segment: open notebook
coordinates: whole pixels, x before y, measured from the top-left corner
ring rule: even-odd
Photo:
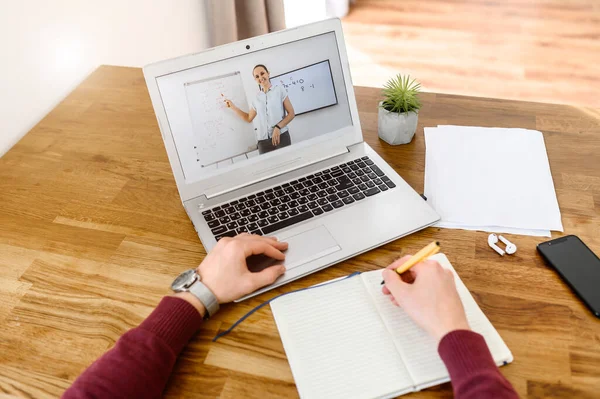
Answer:
[[[395,306],[381,291],[382,271],[377,270],[321,287],[286,295],[272,302],[271,307],[299,393],[302,398],[390,398],[450,381],[448,372],[437,352],[437,342],[415,324],[401,308]],[[455,273],[457,289],[465,308],[470,326],[475,331],[483,335],[497,365],[507,364],[513,360],[511,352],[479,307],[452,267],[445,255],[438,254],[430,257]]]

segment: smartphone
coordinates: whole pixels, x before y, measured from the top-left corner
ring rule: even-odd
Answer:
[[[574,235],[569,235],[564,237],[559,238],[539,244],[536,248],[542,256],[560,275],[592,312],[596,317],[600,318],[600,259],[585,245],[581,239]]]

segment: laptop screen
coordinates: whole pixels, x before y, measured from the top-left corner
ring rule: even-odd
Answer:
[[[216,171],[225,170],[253,158],[278,151],[289,151],[294,145],[352,125],[352,120],[335,33],[331,32],[256,51],[211,63],[157,77],[158,86],[186,182],[190,183]]]

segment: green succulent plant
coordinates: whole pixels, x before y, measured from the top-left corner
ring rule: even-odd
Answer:
[[[385,84],[382,92],[384,97],[381,107],[390,112],[402,113],[420,110],[421,104],[418,95],[421,87],[420,83],[415,80],[410,78],[410,75],[403,76],[399,73],[396,77],[392,78]]]

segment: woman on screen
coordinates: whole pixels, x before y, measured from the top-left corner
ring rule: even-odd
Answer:
[[[287,126],[293,119],[295,115],[293,107],[285,89],[280,86],[272,86],[270,80],[270,75],[266,66],[260,64],[255,66],[252,73],[255,80],[258,84],[260,90],[253,101],[250,109],[247,113],[238,108],[231,100],[225,99],[225,103],[243,120],[250,123],[258,116],[255,130],[258,143],[258,150],[260,155],[290,145],[291,141],[289,130]]]

